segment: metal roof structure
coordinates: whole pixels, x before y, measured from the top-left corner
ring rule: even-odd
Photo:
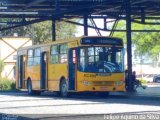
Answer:
[[[27,25],[48,20],[52,20],[53,40],[55,37],[55,20],[62,20],[70,23],[84,26],[84,35],[88,35],[88,27],[95,28],[99,36],[100,34],[99,30],[111,31],[110,37],[115,31],[126,32],[127,43],[128,67],[128,72],[129,86],[131,92],[133,90],[132,73],[132,49],[131,32],[160,32],[160,30],[131,30],[131,23],[133,22],[141,24],[160,25],[160,0],[0,0],[0,18],[10,18],[10,21],[4,21],[0,22],[1,27],[0,30],[1,31],[13,28]],[[119,20],[126,20],[126,30],[116,30],[116,26]],[[94,19],[104,19],[104,28],[100,28],[95,24]],[[110,19],[114,19],[114,24],[112,29],[107,28],[108,18]],[[71,18],[83,18],[85,22],[81,23],[70,21]],[[92,26],[88,25],[88,19],[91,19]],[[12,21],[12,17],[18,19],[17,21]],[[150,22],[149,20],[155,20]]]
[[[1,0],[0,3],[0,17],[18,17],[22,16],[34,18],[39,18],[44,17],[55,16],[59,15],[59,17],[63,18],[83,16],[84,14],[93,15],[104,15],[117,16],[120,12],[121,9],[124,9],[125,3],[126,0]],[[156,16],[160,14],[160,1],[158,0],[131,0],[131,7],[132,11],[131,14],[139,17],[143,15],[141,14],[145,14],[147,16]]]
[[[57,20],[61,19],[78,18],[83,18],[85,14],[89,17],[96,18],[103,18],[126,19],[126,6],[127,0],[1,0],[0,3],[0,18],[18,18],[20,19],[18,23],[16,22],[8,22],[8,24],[16,25],[25,25],[43,21],[46,20],[50,20],[54,19]],[[145,24],[145,19],[159,19],[156,17],[160,15],[160,0],[130,0],[131,15],[132,21],[133,22],[135,22]],[[26,18],[32,18],[32,20],[28,21],[27,22]],[[0,24],[5,24],[4,22]],[[136,20],[139,19],[141,20]],[[148,23],[151,24],[153,23]]]

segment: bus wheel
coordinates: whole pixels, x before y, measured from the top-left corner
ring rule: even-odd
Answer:
[[[68,95],[67,89],[67,85],[65,79],[63,79],[60,84],[60,93],[62,97],[67,97]]]
[[[31,80],[28,80],[27,84],[28,94],[31,95],[40,95],[41,92],[40,91],[36,91],[32,90],[32,85]]]
[[[28,93],[29,95],[33,95],[32,84],[31,85],[31,80],[28,80],[27,85]]]

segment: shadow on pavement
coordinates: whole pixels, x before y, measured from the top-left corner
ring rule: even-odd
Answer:
[[[25,97],[23,99],[10,100],[12,99],[6,100],[1,100],[0,102],[16,102],[33,101],[39,101],[44,100],[42,101],[49,100],[69,100],[92,102],[90,103],[70,104],[66,103],[58,105],[53,105],[53,106],[65,106],[78,105],[95,104],[109,104],[113,103],[124,104],[146,105],[155,106],[160,106],[160,96],[152,96],[140,95],[136,93],[131,93],[133,94],[127,93],[114,93],[108,96],[104,97],[105,96],[100,96],[96,94],[70,94],[72,95],[68,98],[64,98],[55,96],[55,94],[51,92],[45,92],[41,94],[43,95],[35,96],[30,96],[26,93],[28,92],[23,92],[17,91],[19,92],[0,92],[0,97],[3,96],[10,96],[21,97]],[[34,107],[44,107],[42,106],[44,105],[31,106],[23,105],[25,106],[12,107],[8,107],[7,109],[17,108]],[[0,107],[0,109],[3,109],[3,107]],[[29,99],[25,99],[26,96],[26,98],[30,98]],[[52,106],[52,105],[49,105],[48,106]],[[46,105],[43,106],[47,106],[47,105]],[[6,107],[4,108],[6,109]]]

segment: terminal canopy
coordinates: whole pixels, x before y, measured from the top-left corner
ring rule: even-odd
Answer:
[[[77,18],[84,18],[83,24],[77,23],[76,24],[84,26],[84,35],[88,35],[88,27],[95,28],[96,30],[100,30],[109,31],[107,27],[107,19],[115,19],[114,24],[112,29],[110,30],[111,32],[110,36],[112,36],[115,30],[117,24],[119,20],[126,20],[126,30],[123,31],[127,33],[126,35],[127,41],[128,71],[129,88],[131,92],[133,88],[132,75],[132,61],[131,32],[134,32],[131,28],[131,22],[142,24],[160,25],[160,22],[156,20],[158,19],[160,20],[160,0],[0,0],[0,20],[4,18],[9,18],[12,22],[5,21],[0,21],[0,26],[0,31],[7,30],[13,28],[27,25],[40,22],[47,20],[52,20],[52,31],[53,41],[57,33],[55,33],[55,20],[61,20],[66,21],[70,23],[74,23],[73,21],[68,21],[68,19]],[[104,19],[104,28],[98,28],[95,23],[93,19],[98,18]],[[141,31],[158,32],[157,30],[133,30],[137,32]],[[88,18],[90,18],[93,26],[88,26]],[[13,21],[12,18],[18,19],[18,22]],[[101,35],[99,31],[97,31],[97,34]],[[4,24],[4,27],[1,27],[2,24]],[[121,32],[124,30],[118,30]],[[149,21],[154,20],[156,21]]]
[[[120,15],[124,15],[126,14],[125,10],[126,4],[128,0],[1,0],[0,3],[0,17],[3,18],[17,18],[15,17],[22,18],[45,18],[54,17],[55,19],[66,18],[70,18],[81,17],[85,15],[89,15],[88,16],[92,15],[98,16],[103,15],[108,17],[115,18]],[[131,8],[131,14],[133,18],[140,18],[138,17],[144,18],[147,16],[156,16],[160,15],[160,0],[130,0]]]

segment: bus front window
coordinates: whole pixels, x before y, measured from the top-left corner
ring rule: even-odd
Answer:
[[[79,70],[83,72],[94,72],[94,73],[98,72],[114,73],[122,72],[124,71],[123,68],[124,64],[123,63],[123,48],[111,47],[83,47],[81,48],[80,49],[80,56],[78,66]]]

